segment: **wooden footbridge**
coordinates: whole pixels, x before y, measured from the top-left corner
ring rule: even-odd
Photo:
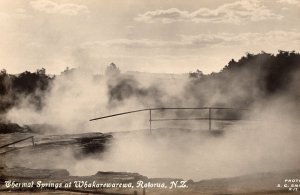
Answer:
[[[152,123],[154,122],[169,121],[178,121],[199,120],[207,120],[208,122],[208,130],[212,132],[212,121],[231,121],[242,120],[242,118],[240,117],[221,117],[215,116],[213,115],[213,111],[220,111],[220,110],[233,112],[240,113],[244,111],[248,111],[250,109],[240,108],[216,107],[199,107],[195,108],[191,107],[161,107],[159,108],[149,108],[130,111],[108,115],[91,119],[89,120],[92,121],[99,120],[107,118],[115,117],[117,116],[140,112],[148,112],[149,114],[149,128],[150,134],[152,131]],[[181,118],[183,117],[169,118],[153,118],[153,112],[156,111],[167,111],[170,110],[200,110],[206,111],[206,116],[195,117],[191,118],[187,117]],[[240,116],[242,115],[236,114]]]

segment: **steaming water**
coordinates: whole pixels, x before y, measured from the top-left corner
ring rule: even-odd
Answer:
[[[151,136],[145,135],[126,135],[118,136],[110,149],[105,154],[103,160],[99,161],[95,160],[86,160],[82,162],[78,162],[75,167],[69,170],[74,174],[81,174],[92,173],[98,170],[113,171],[121,171],[136,172],[151,177],[170,177],[196,180],[219,177],[226,177],[258,172],[273,171],[283,169],[299,168],[299,155],[295,151],[296,145],[287,145],[285,140],[291,136],[290,134],[280,138],[274,134],[269,134],[266,139],[267,132],[260,131],[260,138],[257,130],[244,131],[235,129],[227,132],[222,135],[215,135],[205,132],[178,133],[163,135],[158,133]],[[270,140],[277,140],[275,143]]]
[[[159,177],[178,178],[198,180],[213,178],[228,177],[261,172],[275,171],[287,169],[298,169],[300,156],[296,151],[300,133],[295,128],[285,129],[284,134],[280,123],[276,123],[277,127],[271,130],[266,128],[269,123],[259,124],[256,123],[251,125],[247,124],[241,124],[234,126],[230,126],[221,133],[213,133],[201,130],[196,130],[162,129],[154,130],[151,135],[146,131],[138,131],[127,133],[114,133],[114,140],[110,143],[108,148],[104,153],[100,153],[95,156],[79,159],[74,156],[72,150],[67,150],[51,151],[31,154],[31,156],[22,155],[16,156],[11,166],[18,165],[37,168],[63,168],[68,170],[73,175],[92,175],[99,171],[107,171],[136,172],[149,177]]]

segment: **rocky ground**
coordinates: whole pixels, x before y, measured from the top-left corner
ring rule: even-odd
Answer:
[[[277,188],[276,184],[284,184],[284,178],[299,178],[300,170],[295,170],[273,173],[266,173],[230,178],[225,178],[197,181],[199,182],[188,181],[184,184],[188,187],[170,189],[172,181],[178,181],[179,183],[183,180],[172,178],[148,178],[136,173],[114,172],[99,172],[94,175],[82,177],[74,176],[70,176],[66,170],[43,170],[23,168],[1,168],[1,184],[0,192],[4,193],[16,192],[25,194],[28,193],[52,192],[59,193],[67,192],[80,193],[119,194],[144,194],[198,194],[283,194],[298,193],[289,190],[288,188]],[[110,188],[76,187],[75,183],[79,181],[84,181],[88,184],[93,184],[93,182],[100,184],[103,183],[132,183],[134,187],[132,188]],[[14,181],[22,183],[29,183],[33,181],[35,186],[31,188],[6,188],[4,182],[7,181]],[[64,185],[71,182],[73,186],[69,188],[60,187],[56,189],[53,187],[45,187],[41,189],[38,185],[38,182],[46,184],[50,182],[53,183],[61,183]],[[156,188],[146,187],[144,188],[137,186],[142,180],[146,186],[149,181],[152,185],[164,183],[168,188],[154,187]]]

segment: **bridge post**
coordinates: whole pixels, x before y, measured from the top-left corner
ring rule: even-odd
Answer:
[[[33,135],[31,138],[32,138],[32,145],[35,146],[34,139]]]
[[[152,132],[152,116],[151,109],[149,109],[149,125],[150,135]]]
[[[211,131],[211,108],[209,108],[209,131]]]

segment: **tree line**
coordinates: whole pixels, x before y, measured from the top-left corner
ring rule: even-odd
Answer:
[[[0,71],[0,113],[4,113],[14,106],[16,106],[20,103],[22,98],[29,98],[29,102],[37,109],[42,109],[43,104],[43,100],[45,96],[46,92],[50,87],[51,84],[55,77],[51,77],[46,74],[46,70],[43,68],[36,71],[37,72],[32,72],[26,71],[20,74],[16,75],[8,74],[6,70],[4,69]]]

